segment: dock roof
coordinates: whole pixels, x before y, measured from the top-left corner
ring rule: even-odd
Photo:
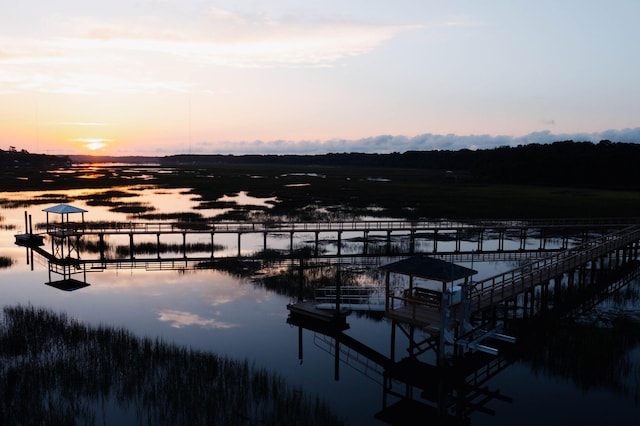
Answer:
[[[478,271],[439,259],[425,256],[415,256],[385,265],[379,267],[380,270],[433,280],[444,282],[449,282],[468,277],[477,273]]]
[[[58,205],[46,208],[41,211],[49,213],[67,214],[74,213],[82,213],[87,212],[87,210],[77,207],[66,204],[58,204]]]

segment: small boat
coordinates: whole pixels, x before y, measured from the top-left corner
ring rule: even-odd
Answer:
[[[340,286],[340,300],[339,298],[340,307],[356,311],[384,311],[385,307],[385,292],[383,287],[373,286]],[[338,287],[334,286],[328,286],[315,289],[315,301],[317,309],[333,310],[336,308]]]

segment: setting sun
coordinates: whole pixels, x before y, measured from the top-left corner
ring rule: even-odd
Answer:
[[[112,139],[96,138],[79,138],[74,140],[83,143],[83,147],[91,151],[95,151],[100,150],[108,146],[108,142],[112,142]]]

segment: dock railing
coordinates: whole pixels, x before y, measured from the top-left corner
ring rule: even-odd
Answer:
[[[471,311],[478,311],[508,299],[536,285],[560,276],[565,273],[574,270],[588,262],[603,256],[615,250],[640,240],[640,227],[635,226],[589,241],[581,246],[563,251],[500,274],[472,283],[470,294],[470,303]]]
[[[218,222],[181,221],[175,222],[107,222],[101,221],[85,223],[84,233],[164,233],[197,232],[247,233],[254,232],[325,232],[348,231],[400,231],[439,230],[481,229],[488,228],[513,229],[525,227],[555,227],[562,228],[603,226],[608,227],[620,227],[638,222],[638,219],[606,218],[608,219],[542,219],[520,220],[486,220],[480,219],[458,220],[433,219],[425,220],[363,220],[306,222],[288,221]]]

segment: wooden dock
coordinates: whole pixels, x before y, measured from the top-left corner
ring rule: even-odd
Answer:
[[[290,242],[289,252],[294,253],[294,238],[299,237],[314,240],[309,246],[313,251],[314,257],[322,255],[319,250],[320,242],[334,244],[338,255],[342,255],[343,245],[347,240],[361,244],[360,255],[386,255],[443,254],[477,256],[497,254],[501,257],[516,258],[527,253],[534,255],[549,251],[566,249],[577,242],[584,243],[593,237],[594,233],[602,235],[640,222],[640,218],[578,220],[570,219],[520,220],[462,220],[458,221],[442,220],[370,220],[303,222],[285,221],[239,222],[117,222],[93,221],[50,223],[42,234],[58,238],[77,238],[92,237],[97,239],[98,247],[106,248],[105,239],[111,236],[128,236],[130,246],[134,248],[134,239],[138,236],[155,236],[159,248],[162,235],[181,235],[183,244],[186,248],[187,237],[207,235],[210,239],[212,254],[214,250],[214,239],[217,235],[232,234],[237,236],[237,257],[242,257],[242,235],[259,234],[263,239],[262,250],[266,252],[270,247],[270,238],[276,238],[279,246],[283,234],[289,236]],[[548,247],[553,240],[554,247]]]
[[[299,302],[287,304],[287,308],[292,316],[322,324],[325,326],[343,330],[349,327],[346,322],[347,316],[352,312],[348,309],[332,310],[325,310],[316,308],[316,303],[312,301],[299,301]]]
[[[528,292],[532,292],[535,287],[547,285],[551,281],[586,267],[607,257],[611,257],[614,264],[633,261],[638,256],[640,237],[640,227],[633,226],[590,241],[586,244],[569,250],[562,251],[494,276],[469,283],[467,318],[476,317],[485,311],[514,300],[518,296]],[[457,327],[461,300],[448,304],[443,291],[440,295],[441,304],[410,297],[388,296],[386,316],[392,319],[417,326],[434,334],[441,332],[446,311],[451,310],[449,327]]]

